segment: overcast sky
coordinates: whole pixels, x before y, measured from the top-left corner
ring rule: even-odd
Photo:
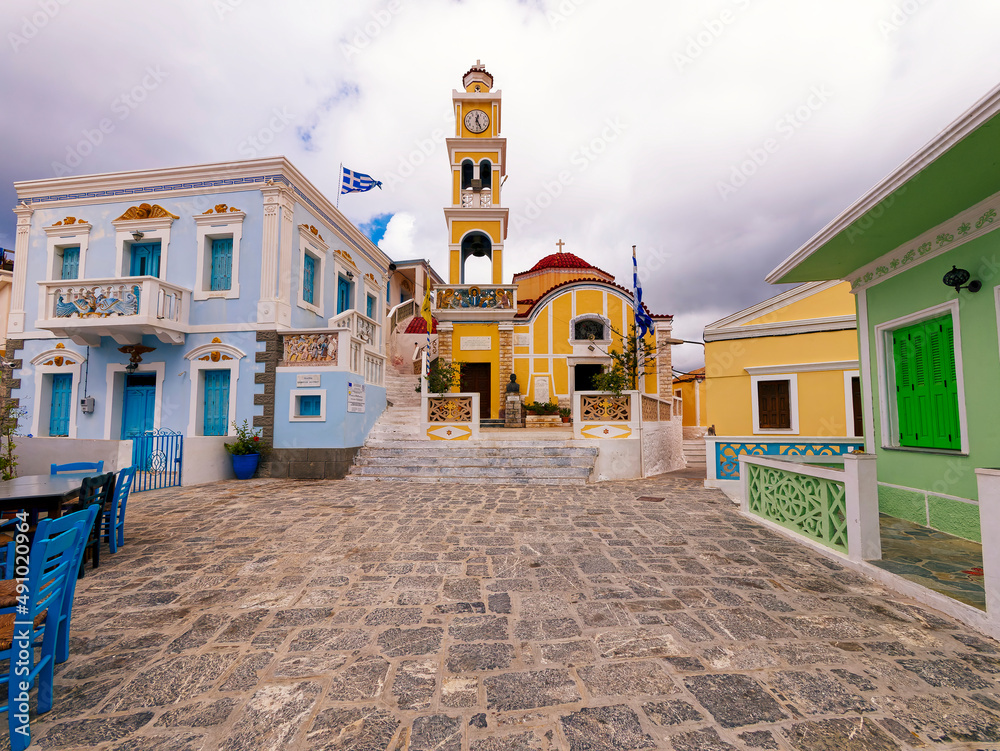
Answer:
[[[675,336],[700,340],[703,325],[778,293],[762,277],[825,224],[998,83],[1000,6],[995,0],[512,0],[284,0],[2,0],[0,205],[15,206],[14,180],[226,161],[283,154],[334,201],[340,163],[384,181],[384,190],[343,196],[340,209],[357,224],[376,228],[389,221],[379,245],[394,259],[425,257],[447,276],[447,238],[442,208],[450,199],[450,174],[443,138],[451,134],[451,92],[477,58],[482,60],[503,92],[502,134],[508,138],[508,176],[502,203],[512,211],[504,268],[505,282],[565,241],[565,248],[631,285],[631,245],[636,244],[644,281],[644,298],[652,312],[675,314]],[[701,365],[700,346],[675,347],[675,362],[685,368]],[[0,219],[0,247],[14,247],[14,214]]]

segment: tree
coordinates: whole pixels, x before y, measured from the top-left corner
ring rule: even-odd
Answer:
[[[619,350],[611,348],[606,353],[612,360],[611,367],[599,374],[595,375],[593,380],[595,388],[602,391],[611,391],[617,395],[626,390],[637,390],[641,378],[656,372],[657,347],[649,343],[646,337],[638,338],[635,324],[631,323],[629,337],[624,337],[620,332],[612,330],[622,338],[622,348]]]
[[[428,377],[428,383],[429,393],[444,393],[450,391],[452,387],[458,385],[461,377],[461,363],[449,363],[436,359],[430,365]],[[417,384],[415,391],[420,392],[423,378]]]

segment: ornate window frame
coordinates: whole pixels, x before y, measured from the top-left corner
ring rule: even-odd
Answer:
[[[239,282],[240,250],[243,222],[247,213],[234,208],[227,209],[224,203],[205,213],[195,216],[197,257],[196,262],[196,279],[192,297],[196,301],[218,298],[223,299],[238,299],[240,294]],[[212,241],[218,239],[232,239],[232,284],[229,290],[211,290],[211,257]]]
[[[340,249],[335,249],[332,254],[333,272],[331,277],[334,281],[334,287],[333,304],[334,316],[341,314],[337,312],[337,283],[340,276],[344,277],[350,282],[352,289],[351,299],[345,312],[350,311],[363,312],[358,309],[358,288],[365,286],[358,283],[362,274],[349,253]]]
[[[30,360],[34,371],[34,391],[35,395],[31,426],[31,435],[48,438],[48,423],[41,418],[43,412],[47,415],[51,405],[51,388],[46,387],[54,374],[72,374],[72,379],[69,424],[66,438],[77,438],[77,420],[82,370],[82,365],[86,358],[78,352],[60,346],[40,353]]]
[[[189,361],[190,389],[189,417],[186,434],[193,436],[204,436],[204,370],[230,370],[229,406],[228,415],[233,419],[236,414],[237,389],[240,367],[240,362],[246,355],[243,351],[231,345],[224,344],[220,341],[214,341],[191,349],[184,357]],[[236,435],[230,418],[226,435]]]
[[[46,270],[45,279],[51,281],[61,280],[62,266],[62,249],[69,247],[79,247],[79,279],[87,279],[85,263],[92,225],[82,219],[76,220],[73,216],[67,218],[51,226],[43,228],[47,236],[46,247]]]
[[[322,317],[324,315],[325,293],[326,260],[329,246],[315,228],[309,225],[301,224],[298,228],[299,232],[298,281],[297,306]],[[313,295],[314,303],[307,302],[304,298],[304,281],[305,257],[307,253],[315,259],[316,263],[313,284]]]
[[[115,229],[116,265],[115,276],[119,278],[129,276],[129,251],[133,243],[137,242],[141,243],[160,242],[160,279],[168,279],[168,267],[170,232],[173,221],[179,218],[158,205],[141,204],[129,208],[117,219],[110,222]],[[138,230],[143,233],[143,238],[138,241],[133,240],[132,233]]]
[[[598,344],[611,344],[612,340],[612,335],[611,322],[608,317],[594,313],[585,313],[573,317],[570,321],[570,343],[575,345],[595,343]],[[604,328],[605,335],[604,338],[591,340],[589,339],[577,339],[575,336],[575,329],[577,324],[586,320],[592,320],[601,322]]]

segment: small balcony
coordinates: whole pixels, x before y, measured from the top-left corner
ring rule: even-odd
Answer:
[[[139,343],[142,336],[151,335],[168,344],[183,344],[188,327],[191,291],[150,276],[137,276],[124,278],[69,280],[39,282],[43,298],[37,328],[52,331],[56,336],[68,338],[81,345],[99,346],[101,337],[109,336],[122,345]]]

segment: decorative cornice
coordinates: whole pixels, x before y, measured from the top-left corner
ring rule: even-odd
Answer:
[[[88,224],[87,220],[83,219],[77,219],[76,217],[68,216],[63,220],[56,222],[52,225],[54,227],[66,225],[79,224]]]
[[[856,315],[846,315],[804,320],[724,327],[719,327],[712,329],[706,328],[704,332],[704,341],[709,342],[771,336],[785,336],[797,334],[825,332],[856,329]]]
[[[62,225],[58,223],[48,227],[44,227],[43,231],[49,236],[71,237],[88,234],[92,230],[92,225],[81,220],[80,223],[69,225]]]
[[[298,228],[300,235],[306,243],[319,248],[325,253],[329,248],[329,246],[315,228],[310,225],[300,224]]]
[[[179,216],[173,214],[157,204],[142,203],[136,206],[133,206],[126,210],[123,214],[113,221],[122,221],[146,219],[166,218],[179,219]]]
[[[932,259],[1000,227],[1000,192],[919,236],[913,240],[893,250],[851,274],[851,291],[855,292],[877,284],[900,273],[905,269]]]
[[[709,324],[705,328],[706,332],[735,326],[740,322],[749,322],[794,303],[841,284],[842,280],[831,280],[833,281],[806,282],[745,309],[739,311]]]
[[[358,270],[353,258],[348,252],[341,249],[335,249],[334,253],[351,266],[354,270]]]
[[[235,207],[229,207],[224,203],[220,204],[217,204],[214,208],[210,208],[203,213],[206,214],[213,214],[213,212],[219,214],[230,212],[241,212],[241,210]]]
[[[749,375],[774,375],[788,373],[832,371],[847,371],[859,369],[859,360],[837,361],[764,366],[752,366],[743,368]],[[705,377],[703,372],[700,377]]]

